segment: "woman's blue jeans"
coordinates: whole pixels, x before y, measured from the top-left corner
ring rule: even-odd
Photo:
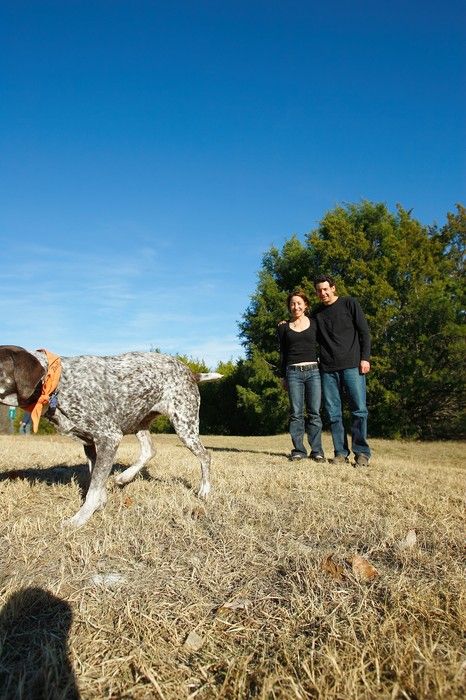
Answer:
[[[286,379],[290,406],[290,419],[289,430],[293,445],[292,454],[301,454],[305,457],[307,453],[303,442],[305,433],[307,433],[312,455],[323,455],[322,438],[322,422],[320,414],[321,400],[321,379],[318,367],[304,370],[294,369],[287,367]]]
[[[358,367],[331,372],[321,372],[324,405],[329,418],[335,456],[341,455],[346,457],[350,454],[347,436],[343,421],[342,408],[342,395],[347,396],[352,418],[351,426],[352,448],[355,455],[363,454],[370,458],[371,453],[367,440],[367,426],[368,412],[366,402],[366,382],[365,375],[360,374]]]

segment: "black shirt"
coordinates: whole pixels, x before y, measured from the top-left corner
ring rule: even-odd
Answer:
[[[298,332],[290,328],[290,322],[283,323],[278,326],[278,333],[280,345],[280,369],[282,378],[286,376],[286,367],[291,364],[296,364],[306,362],[317,362],[316,339],[317,326],[314,321],[310,319],[310,326],[306,330]]]
[[[313,314],[317,327],[317,341],[320,347],[320,367],[326,373],[359,366],[361,360],[370,360],[370,333],[366,319],[359,303],[354,297],[347,297],[339,297],[333,304],[327,305],[321,304]]]

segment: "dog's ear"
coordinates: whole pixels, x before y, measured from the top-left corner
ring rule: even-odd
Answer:
[[[23,348],[19,346],[0,346],[0,363],[4,376],[14,382],[16,388],[11,389],[17,393],[19,401],[26,401],[33,393],[37,385],[44,375],[44,369],[40,363],[33,355]]]

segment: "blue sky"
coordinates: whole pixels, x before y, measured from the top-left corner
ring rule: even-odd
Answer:
[[[206,360],[209,366],[242,355],[237,326],[255,290],[262,257],[272,244],[280,247],[293,233],[303,238],[334,205],[366,199],[385,202],[392,210],[398,201],[425,224],[444,224],[446,213],[465,200],[465,4],[459,0],[387,1],[207,0],[1,0],[0,5],[0,222],[1,244],[0,293],[2,343],[47,348],[62,355],[114,353],[155,348]]]

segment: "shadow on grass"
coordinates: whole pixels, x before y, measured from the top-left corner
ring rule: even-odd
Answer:
[[[72,612],[69,604],[42,588],[30,587],[15,592],[9,599],[0,612],[0,700],[43,700],[57,698],[64,700],[79,700],[80,696],[75,677],[69,658],[68,637],[72,622]]]
[[[263,454],[269,456],[287,457],[289,455],[285,452],[276,452],[268,450],[263,450],[245,449],[225,447],[221,447],[207,446],[206,444],[206,449],[213,452],[229,452],[240,453]]]
[[[39,483],[45,483],[49,485],[58,484],[66,485],[74,481],[78,486],[83,496],[89,487],[90,477],[89,469],[87,465],[76,465],[70,466],[61,464],[55,466],[43,468],[35,467],[20,469],[10,470],[0,473],[0,481],[11,481],[19,479],[27,480],[30,484]],[[138,477],[148,481],[154,479],[144,467],[139,473]],[[112,468],[111,474],[119,473],[125,470],[128,465],[124,465],[117,463]]]

